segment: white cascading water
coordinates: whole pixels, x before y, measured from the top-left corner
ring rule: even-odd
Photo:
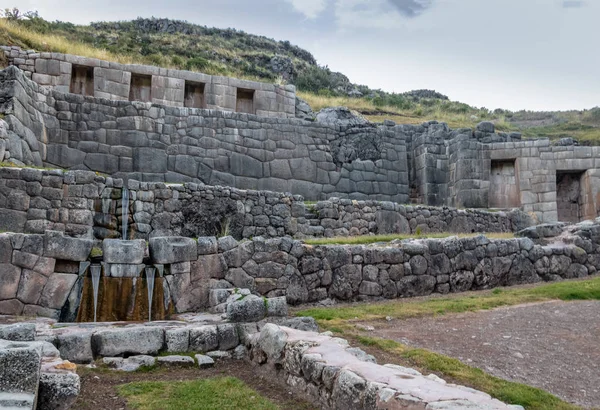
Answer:
[[[102,266],[98,265],[92,265],[90,268],[91,272],[91,276],[93,289],[93,293],[94,315],[94,322],[96,322],[97,313],[98,293]]]
[[[122,189],[122,238],[123,240],[127,240],[128,217],[129,194],[128,188],[124,187]]]
[[[148,297],[148,306],[149,314],[148,321],[152,321],[151,317],[152,305],[154,285],[155,280],[156,268],[152,267],[146,267],[145,270],[147,283]]]

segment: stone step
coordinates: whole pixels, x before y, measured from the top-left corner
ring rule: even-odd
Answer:
[[[29,409],[33,410],[35,398],[34,394],[26,393],[12,393],[0,392],[0,410],[8,410],[19,409],[17,410]]]

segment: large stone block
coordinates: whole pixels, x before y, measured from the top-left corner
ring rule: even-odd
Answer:
[[[53,231],[46,231],[44,239],[44,256],[56,259],[59,259],[71,261],[83,261],[87,260],[93,247],[94,241],[90,239],[74,238],[66,237],[63,232]]]
[[[39,347],[35,347],[24,344],[0,345],[0,392],[11,393],[19,393],[24,392],[36,394],[37,392],[40,374],[41,356],[41,351]]]
[[[37,410],[65,410],[69,409],[78,397],[80,390],[80,377],[75,373],[42,373],[40,378]]]
[[[150,250],[150,255],[153,261],[153,262],[161,264],[171,264],[181,262],[195,261],[198,257],[197,244],[195,240],[191,238],[177,237],[156,237],[149,240]]]
[[[0,264],[0,300],[12,299],[16,298],[20,280],[21,276],[21,269],[11,264]]]
[[[92,337],[92,348],[96,356],[107,357],[111,357],[127,355],[155,355],[163,349],[165,337],[164,336],[164,329],[160,328],[146,327],[135,327],[133,328],[127,328],[104,330],[94,333]]]
[[[18,323],[16,324],[4,325],[0,325],[0,339],[11,341],[34,341],[35,339],[36,332],[34,323]]]
[[[103,261],[110,264],[141,264],[147,252],[146,245],[146,241],[142,239],[138,240],[103,239]]]
[[[93,360],[93,356],[91,340],[92,335],[91,332],[78,332],[74,333],[69,333],[57,336],[57,344],[61,358],[76,363],[89,363]]]
[[[154,148],[140,147],[142,148],[135,148],[133,152],[133,168],[135,172],[156,173],[163,173],[167,172],[167,154],[165,150]]]

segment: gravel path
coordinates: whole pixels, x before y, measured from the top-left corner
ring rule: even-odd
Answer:
[[[434,317],[392,321],[384,324],[380,322],[368,324],[376,326],[373,333],[377,336],[396,340],[407,345],[426,348],[450,356],[502,378],[527,384],[544,389],[572,403],[589,408],[600,408],[600,302],[595,301],[579,302],[552,302],[524,305],[479,312]]]

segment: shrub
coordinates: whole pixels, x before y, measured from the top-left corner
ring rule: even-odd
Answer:
[[[202,70],[207,68],[210,64],[209,60],[205,58],[199,56],[189,59],[185,64],[185,69],[190,71],[195,70]]]

